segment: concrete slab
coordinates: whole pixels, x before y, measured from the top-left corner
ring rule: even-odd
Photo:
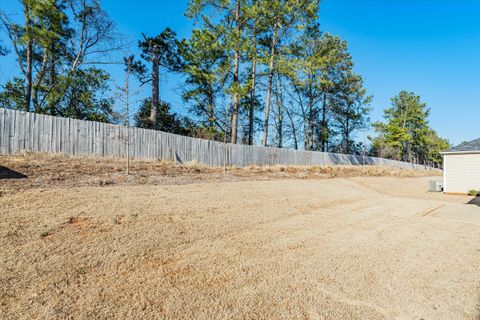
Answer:
[[[433,211],[427,216],[434,217],[450,219],[456,220],[468,223],[476,224],[480,225],[480,206],[471,203],[467,204],[460,204],[448,203]]]

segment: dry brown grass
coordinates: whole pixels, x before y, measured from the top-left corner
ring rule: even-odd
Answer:
[[[0,186],[0,194],[20,190],[35,188],[66,187],[125,185],[144,185],[187,184],[195,182],[288,179],[317,179],[343,177],[370,176],[418,177],[432,175],[440,175],[439,171],[407,170],[388,167],[370,166],[267,166],[263,167],[253,166],[243,168],[229,167],[225,176],[222,168],[210,168],[197,163],[176,164],[166,161],[131,161],[131,174],[127,176],[125,159],[115,158],[77,157],[71,157],[60,155],[26,153],[18,156],[0,156],[0,178],[4,177]],[[18,179],[17,174],[25,175],[25,179]],[[10,177],[14,179],[4,179]]]
[[[424,192],[429,178],[354,177],[337,179],[215,182],[164,186],[67,187],[44,189],[37,188],[5,194],[0,200],[0,319],[355,319],[476,319],[480,278],[480,235],[476,224],[422,215],[445,201],[465,202],[468,197],[448,197]]]
[[[388,167],[384,166],[280,166],[265,166],[261,167],[257,166],[250,166],[239,170],[255,175],[268,173],[285,173],[286,176],[291,175],[296,178],[301,177],[309,178],[320,177],[334,178],[341,177],[354,177],[359,176],[378,177],[382,176],[395,177],[413,177],[436,176],[440,176],[441,172],[437,170],[433,171],[419,170],[412,170]]]

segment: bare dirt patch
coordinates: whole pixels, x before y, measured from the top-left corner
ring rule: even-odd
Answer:
[[[208,172],[208,183],[200,183],[204,176],[192,184],[172,185],[128,185],[128,181],[115,186],[91,187],[81,186],[92,177],[91,171],[81,176],[83,161],[75,168],[78,179],[74,180],[53,172],[43,181],[61,181],[44,189],[37,185],[42,177],[23,164],[18,167],[7,164],[12,170],[23,170],[33,186],[7,185],[24,189],[5,192],[0,201],[0,318],[153,319],[471,319],[477,318],[480,275],[480,234],[476,224],[421,214],[447,202],[466,202],[462,197],[444,197],[424,192],[430,177],[400,178],[396,177],[298,178],[294,176],[270,181],[257,181],[274,177],[277,171],[257,177],[249,172],[246,178],[233,175],[225,182],[220,171]],[[101,167],[116,168],[107,162],[97,167],[94,177],[104,174]],[[164,170],[191,170],[170,167]],[[67,170],[70,159],[63,160]]]

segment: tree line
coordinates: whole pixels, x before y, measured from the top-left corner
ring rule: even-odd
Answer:
[[[19,0],[23,15],[23,22],[14,21],[4,12],[0,12],[0,21],[10,44],[0,44],[0,54],[14,54],[18,63],[18,75],[3,85],[0,94],[0,106],[60,116],[115,123],[128,122],[131,101],[130,74],[137,85],[149,88],[149,96],[141,100],[133,117],[136,126],[203,138],[238,143],[344,153],[370,153],[384,157],[422,163],[437,163],[441,160],[436,152],[449,144],[428,127],[428,110],[413,93],[403,92],[394,98],[392,107],[385,111],[385,123],[374,123],[376,136],[371,138],[371,150],[363,143],[355,140],[356,133],[369,128],[372,96],[367,93],[362,76],[357,73],[346,41],[321,29],[318,22],[319,0],[190,0],[185,14],[195,25],[188,39],[179,39],[174,31],[168,28],[155,35],[141,34],[135,55],[129,54],[119,62],[125,67],[124,86],[112,85],[113,80],[101,65],[111,62],[111,52],[128,49],[128,43],[115,30],[115,25],[97,0]],[[183,114],[172,113],[172,106],[160,96],[161,74],[176,74],[182,83],[181,96],[185,106]]]

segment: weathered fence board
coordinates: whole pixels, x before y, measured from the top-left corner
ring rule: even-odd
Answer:
[[[212,141],[181,136],[163,132],[132,127],[128,129],[123,126],[44,115],[0,108],[0,154],[14,154],[26,151],[52,153],[62,153],[68,155],[85,155],[126,157],[128,146],[130,150],[130,157],[140,159],[158,159],[182,162],[196,161],[212,167],[227,165],[233,165],[241,167],[252,165],[262,166],[269,165],[379,165],[428,170],[432,168],[426,166],[379,158],[355,155],[350,155],[253,146],[228,144]]]

